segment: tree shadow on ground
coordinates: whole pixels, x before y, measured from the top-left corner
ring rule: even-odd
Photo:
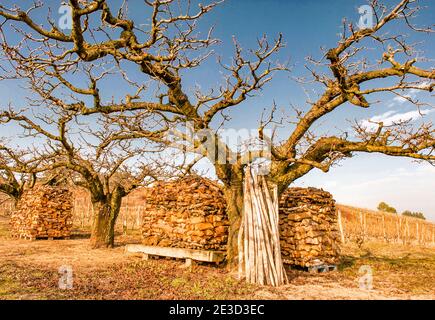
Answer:
[[[414,259],[410,258],[412,254],[406,254],[400,257],[393,257],[377,256],[369,251],[359,256],[344,255],[340,257],[340,262],[338,265],[338,270],[341,271],[352,268],[356,265],[358,261],[363,261],[366,263],[381,264],[394,266],[398,266],[402,265],[403,266],[409,264],[418,263],[419,259]]]
[[[355,264],[358,258],[354,257],[355,256],[344,255],[340,257],[340,260],[337,267],[339,271],[342,271],[346,269],[354,267]]]
[[[71,234],[70,239],[90,239],[91,235],[91,233],[86,231],[75,229],[77,230],[72,230]]]

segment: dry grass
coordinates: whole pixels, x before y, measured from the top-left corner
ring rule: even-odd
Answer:
[[[68,240],[51,241],[45,240],[36,241],[12,240],[8,238],[7,219],[0,217],[0,299],[435,299],[435,249],[421,247],[372,243],[364,244],[362,248],[349,244],[343,248],[343,257],[338,272],[331,272],[323,274],[312,274],[295,270],[288,270],[290,284],[279,288],[272,288],[250,285],[238,280],[221,268],[209,265],[197,265],[191,270],[182,269],[183,261],[160,259],[144,261],[137,257],[124,255],[123,244],[139,241],[138,234],[117,235],[117,248],[93,250],[89,248],[86,232],[76,230],[74,239]],[[74,282],[72,290],[62,290],[58,288],[59,275],[58,270],[61,265],[70,265],[73,269]],[[358,287],[359,269],[360,265],[370,265],[373,270],[373,291],[362,290]]]

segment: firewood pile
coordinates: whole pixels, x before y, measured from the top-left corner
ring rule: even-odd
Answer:
[[[37,185],[32,189],[25,191],[18,203],[16,210],[11,217],[11,233],[13,237],[35,240],[41,238],[47,238],[51,239],[58,238],[69,238],[71,233],[72,223],[72,208],[73,206],[72,195],[68,189],[60,186]]]
[[[337,263],[339,252],[339,233],[335,203],[330,193],[325,191],[313,188],[291,188],[282,194],[279,205],[280,225],[281,251],[284,263],[304,267],[312,267],[322,265],[333,265]]]
[[[228,228],[229,224],[225,214],[226,205],[220,187],[206,179],[195,176],[191,176],[174,182],[159,182],[143,191],[144,211],[142,228],[143,244],[149,245],[209,250],[225,250],[228,237]],[[322,265],[332,265],[337,263],[339,251],[339,235],[335,202],[330,193],[314,188],[289,188],[281,197],[279,203],[279,227],[282,261],[287,264],[305,267],[310,267]]]
[[[142,228],[143,244],[148,245],[155,245],[167,247],[213,250],[225,250],[226,243],[228,238],[228,221],[225,215],[225,201],[218,185],[206,179],[195,176],[190,176],[173,182],[159,182],[144,191],[144,199],[145,205]]]

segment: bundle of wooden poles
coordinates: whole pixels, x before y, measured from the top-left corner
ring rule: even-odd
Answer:
[[[255,284],[277,286],[285,284],[288,282],[281,256],[279,227],[278,198],[277,188],[269,186],[264,176],[258,176],[252,172],[253,168],[249,167],[246,170],[244,185],[244,211],[239,232],[238,242],[239,254],[239,277],[245,277],[247,282]]]

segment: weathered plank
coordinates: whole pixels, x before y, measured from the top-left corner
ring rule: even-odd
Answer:
[[[125,251],[128,253],[141,253],[149,255],[162,256],[169,257],[186,259],[190,259],[198,261],[211,262],[220,262],[224,260],[225,256],[225,252],[221,251],[196,250],[192,249],[182,248],[165,247],[153,246],[140,245],[136,244],[126,245]]]

